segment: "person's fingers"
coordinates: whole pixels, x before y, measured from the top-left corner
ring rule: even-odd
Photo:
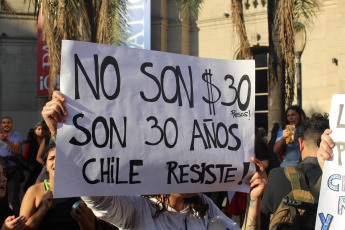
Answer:
[[[21,216],[12,221],[14,227],[17,229],[22,228],[25,224],[27,220],[26,219],[24,216]]]
[[[331,148],[335,147],[334,146],[334,143],[331,137],[329,136],[332,132],[332,130],[330,129],[326,129],[322,135],[321,138],[322,142],[324,142]]]
[[[80,218],[79,214],[74,211],[76,210],[72,210],[71,213],[72,218],[76,220],[77,221],[81,220],[80,219]]]
[[[15,219],[15,218],[14,214],[13,216],[8,216],[5,221],[7,222],[11,221]]]
[[[249,184],[251,189],[255,187],[260,186],[266,187],[267,185],[267,180],[266,178],[258,177],[254,177],[252,180],[247,182],[247,184]]]
[[[260,184],[260,180],[258,179],[253,180],[250,184],[250,189],[251,189],[259,185]]]
[[[79,205],[79,206],[74,209],[74,212],[78,214],[81,219],[82,217],[85,218],[85,213],[83,209],[82,208],[82,204]]]
[[[328,142],[324,141],[323,140],[320,144],[320,147],[318,151],[317,150],[317,154],[326,154],[332,157],[333,155],[332,147],[330,146]]]
[[[59,91],[57,91],[55,90],[52,95],[52,99],[55,100],[53,99],[57,99],[63,102],[65,101],[65,96]]]
[[[247,184],[251,184],[254,180],[258,179],[262,178],[261,177],[257,171],[256,173],[254,173],[252,177],[247,181]]]
[[[263,180],[267,181],[267,176],[260,174],[262,173],[257,172],[247,181],[246,182],[247,184],[251,184],[253,181],[258,180]]]
[[[252,158],[250,160],[254,163],[256,167],[256,171],[259,172],[257,171],[265,172],[265,168],[261,161],[254,157],[250,157]]]
[[[62,111],[61,108],[62,107],[61,103],[57,102],[48,102],[44,108],[43,107],[42,114],[43,118],[52,118],[57,122],[63,122],[65,121],[64,114],[60,111]]]
[[[86,204],[82,203],[84,204],[79,205],[77,209],[78,209],[78,214],[79,212],[81,216],[82,214],[85,218],[89,218],[90,216],[90,212],[88,211],[90,211],[88,207],[86,207]]]

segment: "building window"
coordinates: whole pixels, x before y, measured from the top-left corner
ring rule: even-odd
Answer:
[[[258,127],[264,127],[267,133],[268,127],[268,47],[261,47],[259,48],[252,48],[253,58],[255,61],[255,70],[256,78],[255,83],[256,81],[255,90],[255,125]]]

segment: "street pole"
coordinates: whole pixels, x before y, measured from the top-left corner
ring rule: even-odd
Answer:
[[[295,53],[297,60],[296,64],[297,80],[297,103],[301,108],[302,106],[302,90],[301,73],[301,59],[302,51],[301,53],[300,51]]]

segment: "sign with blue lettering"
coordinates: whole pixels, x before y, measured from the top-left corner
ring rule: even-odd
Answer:
[[[345,149],[345,94],[333,95],[330,113],[330,127],[332,130],[331,136],[335,144],[333,151],[333,157],[324,163],[321,188],[315,229],[329,230],[332,229],[336,230],[340,229],[344,229],[345,223]]]
[[[225,60],[201,58],[155,51],[74,41],[63,41],[62,46],[61,75],[61,90],[66,97],[68,116],[65,123],[59,124],[57,136],[56,164],[54,197],[126,195],[135,194],[160,194],[223,191],[227,190],[249,192],[249,187],[244,183],[255,170],[254,165],[249,163],[250,156],[254,156],[254,114],[255,64],[253,60]]]
[[[128,0],[127,8],[128,12],[127,18],[130,29],[128,37],[126,44],[128,47],[151,50],[151,45],[150,43],[151,39],[151,0]]]

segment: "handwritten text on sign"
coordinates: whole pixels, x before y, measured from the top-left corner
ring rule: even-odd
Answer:
[[[66,106],[69,112],[66,123],[58,128],[56,169],[55,178],[56,188],[54,197],[90,195],[158,194],[233,190],[248,191],[248,187],[243,183],[254,169],[249,163],[249,157],[253,156],[254,142],[254,61],[235,61],[199,58],[167,53],[63,40],[61,76],[61,90],[67,98]]]
[[[331,136],[335,144],[333,151],[334,155],[332,159],[325,162],[324,167],[318,209],[318,214],[315,229],[320,229],[324,230],[333,229],[344,229],[345,223],[345,164],[344,160],[345,148],[345,94],[339,95],[333,95],[330,116],[330,127],[332,130]]]

